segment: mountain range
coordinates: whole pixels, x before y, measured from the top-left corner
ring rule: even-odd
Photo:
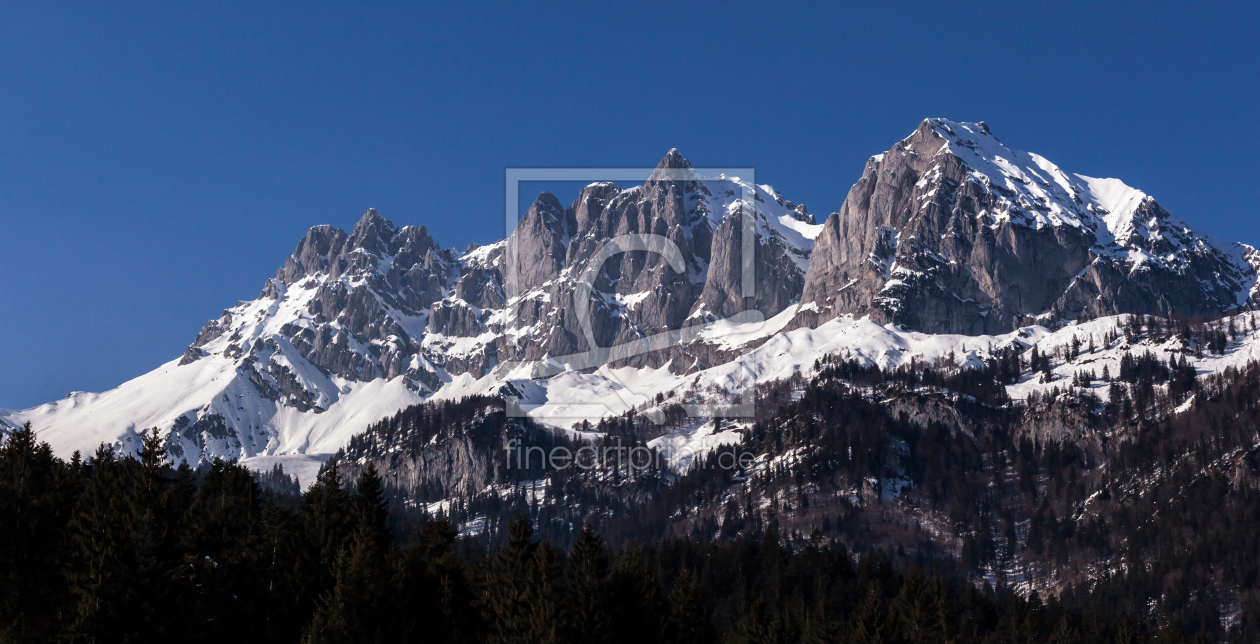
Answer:
[[[181,356],[106,393],[76,393],[32,409],[0,412],[0,429],[30,422],[58,453],[90,452],[101,442],[132,452],[145,429],[157,427],[174,459],[195,464],[221,457],[258,463],[286,462],[310,483],[312,469],[371,424],[416,403],[494,394],[552,427],[660,406],[662,401],[728,404],[749,386],[815,373],[817,357],[844,353],[885,368],[955,357],[961,365],[980,366],[1003,350],[1026,352],[1046,337],[1059,339],[1090,320],[1131,313],[1208,320],[1257,308],[1260,253],[1246,244],[1224,242],[1195,230],[1148,195],[1119,181],[1069,174],[1039,155],[1010,149],[985,124],[926,119],[906,138],[870,159],[839,210],[822,221],[772,188],[725,176],[703,177],[675,150],[669,150],[645,184],[624,188],[610,182],[587,185],[567,207],[549,192],[540,194],[504,241],[460,250],[439,247],[424,226],[398,226],[370,208],[350,232],[324,225],[311,228],[254,300],[237,302],[201,328]],[[609,254],[606,243],[632,234],[668,239],[670,253],[641,249]],[[677,445],[720,445],[698,421],[660,440]],[[744,234],[754,234],[755,295],[745,298],[742,281]],[[601,364],[565,363],[565,358],[595,351]],[[1021,394],[1042,384],[1011,385]],[[649,338],[668,340],[642,350]]]

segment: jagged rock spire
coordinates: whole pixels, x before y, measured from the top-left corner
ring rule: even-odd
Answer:
[[[656,166],[649,180],[649,184],[656,181],[677,181],[681,179],[676,172],[668,172],[671,171],[684,171],[691,170],[693,166],[687,159],[683,158],[679,151],[675,148],[671,148],[660,161]]]
[[[397,232],[396,226],[390,221],[381,216],[374,208],[369,208],[352,230],[349,237],[349,242],[352,248],[358,248],[379,255],[385,254],[389,244]]]
[[[566,210],[560,202],[551,192],[543,191],[537,198],[518,223],[509,240],[508,251],[505,256],[505,278],[514,283],[506,285],[522,292],[556,278],[565,263],[566,251],[570,237],[575,228],[572,209]]]

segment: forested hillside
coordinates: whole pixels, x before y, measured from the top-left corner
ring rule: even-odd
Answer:
[[[1188,642],[1180,625],[1153,628],[1098,606],[1079,610],[1057,601],[962,583],[946,569],[898,571],[888,556],[874,553],[856,558],[842,545],[816,534],[794,547],[772,530],[719,543],[674,539],[611,550],[589,525],[579,530],[568,551],[537,537],[524,515],[506,527],[507,542],[484,555],[456,556],[457,534],[445,518],[415,524],[389,512],[378,474],[370,467],[352,484],[341,484],[335,463],[303,497],[266,491],[254,475],[237,465],[219,462],[201,470],[167,468],[159,442],[150,436],[137,457],[116,458],[105,448],[87,459],[58,460],[27,428],[16,432],[0,451],[0,507],[6,519],[0,534],[0,640],[20,642],[70,641],[465,642],[940,642],[952,641]]]
[[[922,566],[971,585],[1058,597],[1084,611],[1095,605],[1149,624],[1178,622],[1216,641],[1256,621],[1260,509],[1259,365],[1246,362],[1203,377],[1186,364],[1198,355],[1234,352],[1242,332],[1231,327],[1135,317],[1098,337],[1052,351],[1002,352],[981,367],[961,369],[949,364],[914,364],[886,371],[840,354],[819,359],[810,381],[797,377],[758,388],[758,418],[752,423],[721,423],[743,434],[741,443],[718,448],[683,472],[610,460],[593,469],[508,469],[502,451],[482,455],[485,478],[469,477],[461,487],[414,479],[416,471],[439,472],[428,463],[472,463],[452,456],[452,446],[476,440],[499,446],[514,438],[549,450],[557,445],[634,446],[647,450],[652,438],[687,420],[681,410],[665,407],[662,425],[634,412],[566,433],[541,433],[527,420],[505,417],[502,402],[487,398],[415,406],[373,426],[351,442],[339,459],[345,471],[360,474],[369,463],[379,468],[403,511],[415,517],[445,516],[482,549],[503,545],[512,518],[525,513],[557,546],[568,547],[588,521],[616,548],[671,539],[724,543],[776,534],[790,548],[803,548],[815,535],[859,555],[886,555],[898,571]],[[1009,385],[1042,380],[1025,399],[1009,400]],[[721,467],[737,453],[756,456],[747,467]],[[1099,366],[1107,346],[1116,368]],[[475,425],[442,419],[483,418]]]

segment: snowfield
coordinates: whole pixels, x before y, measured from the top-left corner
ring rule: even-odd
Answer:
[[[410,405],[421,402],[425,399],[406,388],[399,379],[356,382],[332,381],[342,393],[323,413],[305,413],[263,398],[232,361],[214,355],[181,367],[176,360],[104,393],[75,393],[64,399],[25,410],[0,412],[0,418],[15,426],[30,421],[41,439],[50,443],[56,453],[67,456],[76,451],[89,456],[103,441],[127,452],[138,448],[140,433],[151,427],[165,428],[173,426],[180,417],[189,418],[212,410],[257,440],[238,446],[246,459],[261,455],[292,454],[331,454],[367,425]]]

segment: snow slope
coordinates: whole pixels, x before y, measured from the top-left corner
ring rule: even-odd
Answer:
[[[1246,303],[1256,284],[1256,270],[1247,257],[1255,251],[1243,244],[1227,243],[1192,229],[1183,220],[1160,207],[1152,197],[1113,178],[1095,178],[1068,173],[1038,154],[1010,149],[991,133],[984,123],[956,122],[939,118],[930,120],[931,125],[946,142],[935,154],[946,153],[956,156],[970,168],[970,180],[999,195],[999,208],[987,214],[999,221],[1004,220],[1039,228],[1047,226],[1069,226],[1088,230],[1096,236],[1096,254],[1132,264],[1135,271],[1148,262],[1174,270],[1185,267],[1193,254],[1216,254],[1230,272],[1245,278],[1247,283],[1239,292],[1239,304]]]
[[[245,440],[226,437],[222,446],[209,446],[212,452],[231,457],[248,458],[264,454],[307,453],[332,453],[368,424],[425,399],[405,386],[401,379],[352,382],[331,379],[339,394],[323,413],[304,413],[264,398],[232,360],[215,355],[181,367],[175,360],[105,393],[74,393],[64,399],[17,412],[0,411],[0,418],[14,425],[29,421],[58,454],[69,455],[76,450],[89,455],[103,442],[130,452],[139,446],[139,434],[152,426],[164,430],[212,413],[223,417]]]

